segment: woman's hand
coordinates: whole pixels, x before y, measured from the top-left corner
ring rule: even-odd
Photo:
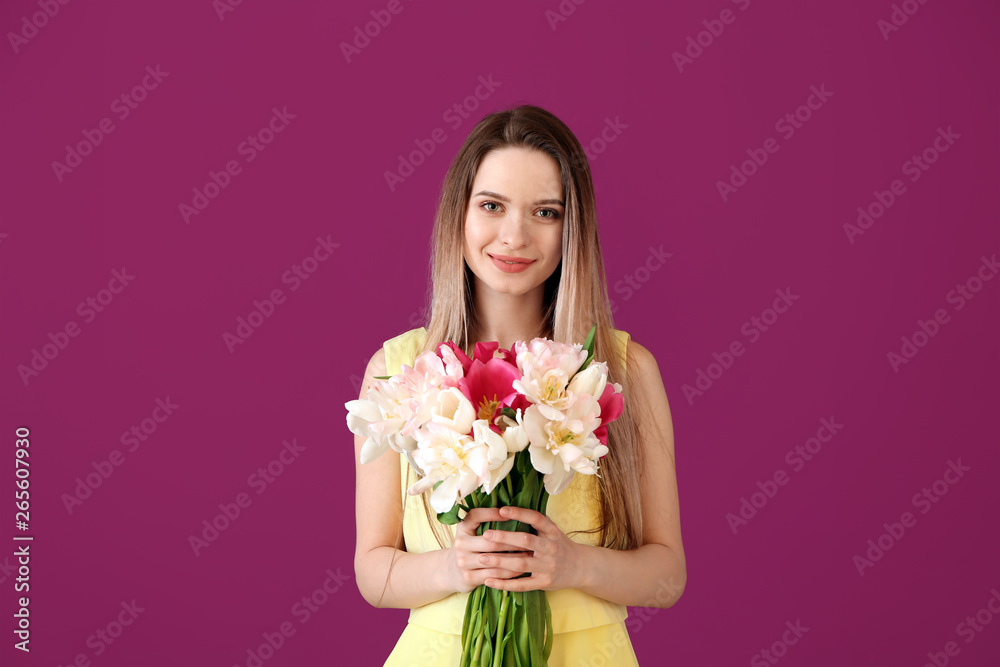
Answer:
[[[446,564],[445,569],[446,584],[449,589],[461,593],[470,592],[490,579],[507,579],[523,574],[525,570],[512,569],[506,565],[497,562],[483,563],[482,558],[493,559],[498,555],[489,553],[498,550],[508,550],[514,548],[502,543],[488,540],[484,537],[476,534],[479,524],[490,521],[503,521],[507,519],[497,508],[472,508],[457,525],[454,544],[445,551]],[[518,556],[524,554],[504,554]]]
[[[520,572],[530,572],[531,576],[516,579],[506,576],[492,574],[492,569],[484,570],[489,573],[483,583],[492,588],[511,591],[548,590],[580,587],[587,572],[584,562],[586,546],[572,540],[546,515],[534,510],[516,507],[489,508],[496,520],[516,520],[534,527],[538,535],[528,533],[503,530],[487,530],[481,539],[485,539],[488,547],[480,550],[486,552],[478,556],[480,567],[489,568],[498,568],[500,572],[512,571],[516,577]],[[515,550],[521,553],[497,553]]]

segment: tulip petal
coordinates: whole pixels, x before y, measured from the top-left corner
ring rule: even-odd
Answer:
[[[555,457],[546,447],[529,447],[529,454],[533,468],[539,472],[544,474],[548,474],[552,473],[555,466]]]
[[[555,466],[555,468],[551,473],[544,476],[544,486],[550,495],[557,495],[567,488],[572,481],[574,474],[572,469],[566,470],[561,466]]]
[[[437,488],[431,493],[431,505],[434,510],[439,513],[446,513],[453,507],[456,501],[456,495],[460,480],[459,475],[452,475],[445,478]]]
[[[511,455],[497,468],[491,471],[489,480],[483,488],[484,493],[491,493],[507,476],[513,468],[515,456]]]
[[[359,458],[362,464],[368,463],[379,457],[388,447],[388,441],[381,438],[369,437],[364,443],[361,449]]]

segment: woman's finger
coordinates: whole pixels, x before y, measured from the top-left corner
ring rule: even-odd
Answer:
[[[524,572],[515,570],[511,570],[503,568],[496,567],[492,568],[486,568],[474,571],[479,579],[479,584],[483,584],[488,579],[511,579],[523,574]]]
[[[482,537],[488,545],[495,545],[491,548],[486,548],[481,551],[485,551],[522,550],[529,551],[537,550],[543,539],[536,535],[519,531],[515,531],[491,529],[485,532]]]
[[[489,521],[500,521],[504,520],[497,508],[474,508],[469,511],[458,524],[456,530],[472,535],[476,533],[478,526],[482,523]]]
[[[550,517],[538,511],[530,509],[512,506],[506,506],[497,510],[502,520],[513,520],[530,525],[540,532],[547,529],[550,525],[554,525],[551,521]]]

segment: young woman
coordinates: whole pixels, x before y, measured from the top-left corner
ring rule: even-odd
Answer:
[[[687,579],[681,535],[670,410],[656,360],[646,348],[613,326],[600,247],[591,174],[582,146],[564,123],[542,108],[526,105],[487,116],[472,130],[447,173],[435,222],[429,322],[386,341],[369,360],[359,398],[365,398],[374,376],[394,375],[420,353],[451,339],[471,356],[477,341],[498,341],[501,348],[537,337],[581,344],[595,321],[595,359],[608,363],[610,381],[623,385],[624,413],[609,425],[608,454],[599,461],[599,476],[576,474],[566,491],[549,498],[546,514],[524,509],[475,508],[457,526],[440,525],[428,503],[429,492],[417,497],[405,494],[417,477],[405,458],[391,451],[362,466],[358,457],[365,438],[355,436],[357,527],[355,570],[360,593],[375,607],[410,608],[409,622],[384,665],[457,665],[461,654],[461,630],[468,594],[480,584],[508,591],[546,590],[552,612],[554,636],[549,665],[589,665],[600,654],[603,665],[638,665],[625,622],[628,606],[669,608],[680,598]],[[538,534],[494,530],[477,537],[478,523],[510,518],[531,524]]]

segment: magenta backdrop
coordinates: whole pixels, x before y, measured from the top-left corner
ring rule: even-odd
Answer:
[[[374,609],[362,600],[354,579],[353,437],[346,428],[344,402],[356,397],[366,361],[382,341],[421,323],[432,219],[443,174],[470,129],[486,113],[528,101],[564,118],[591,155],[614,322],[655,353],[671,403],[689,584],[673,609],[630,608],[629,630],[642,665],[995,665],[1000,655],[1000,570],[997,555],[1000,282],[998,216],[998,4],[984,0],[683,3],[539,2],[143,2],[12,0],[3,3],[0,266],[2,271],[2,401],[0,602],[4,665],[381,665],[406,623],[407,611]],[[29,428],[29,529],[16,528],[16,428]],[[28,595],[29,654],[16,649],[19,598]],[[30,553],[20,575],[16,549]]]

